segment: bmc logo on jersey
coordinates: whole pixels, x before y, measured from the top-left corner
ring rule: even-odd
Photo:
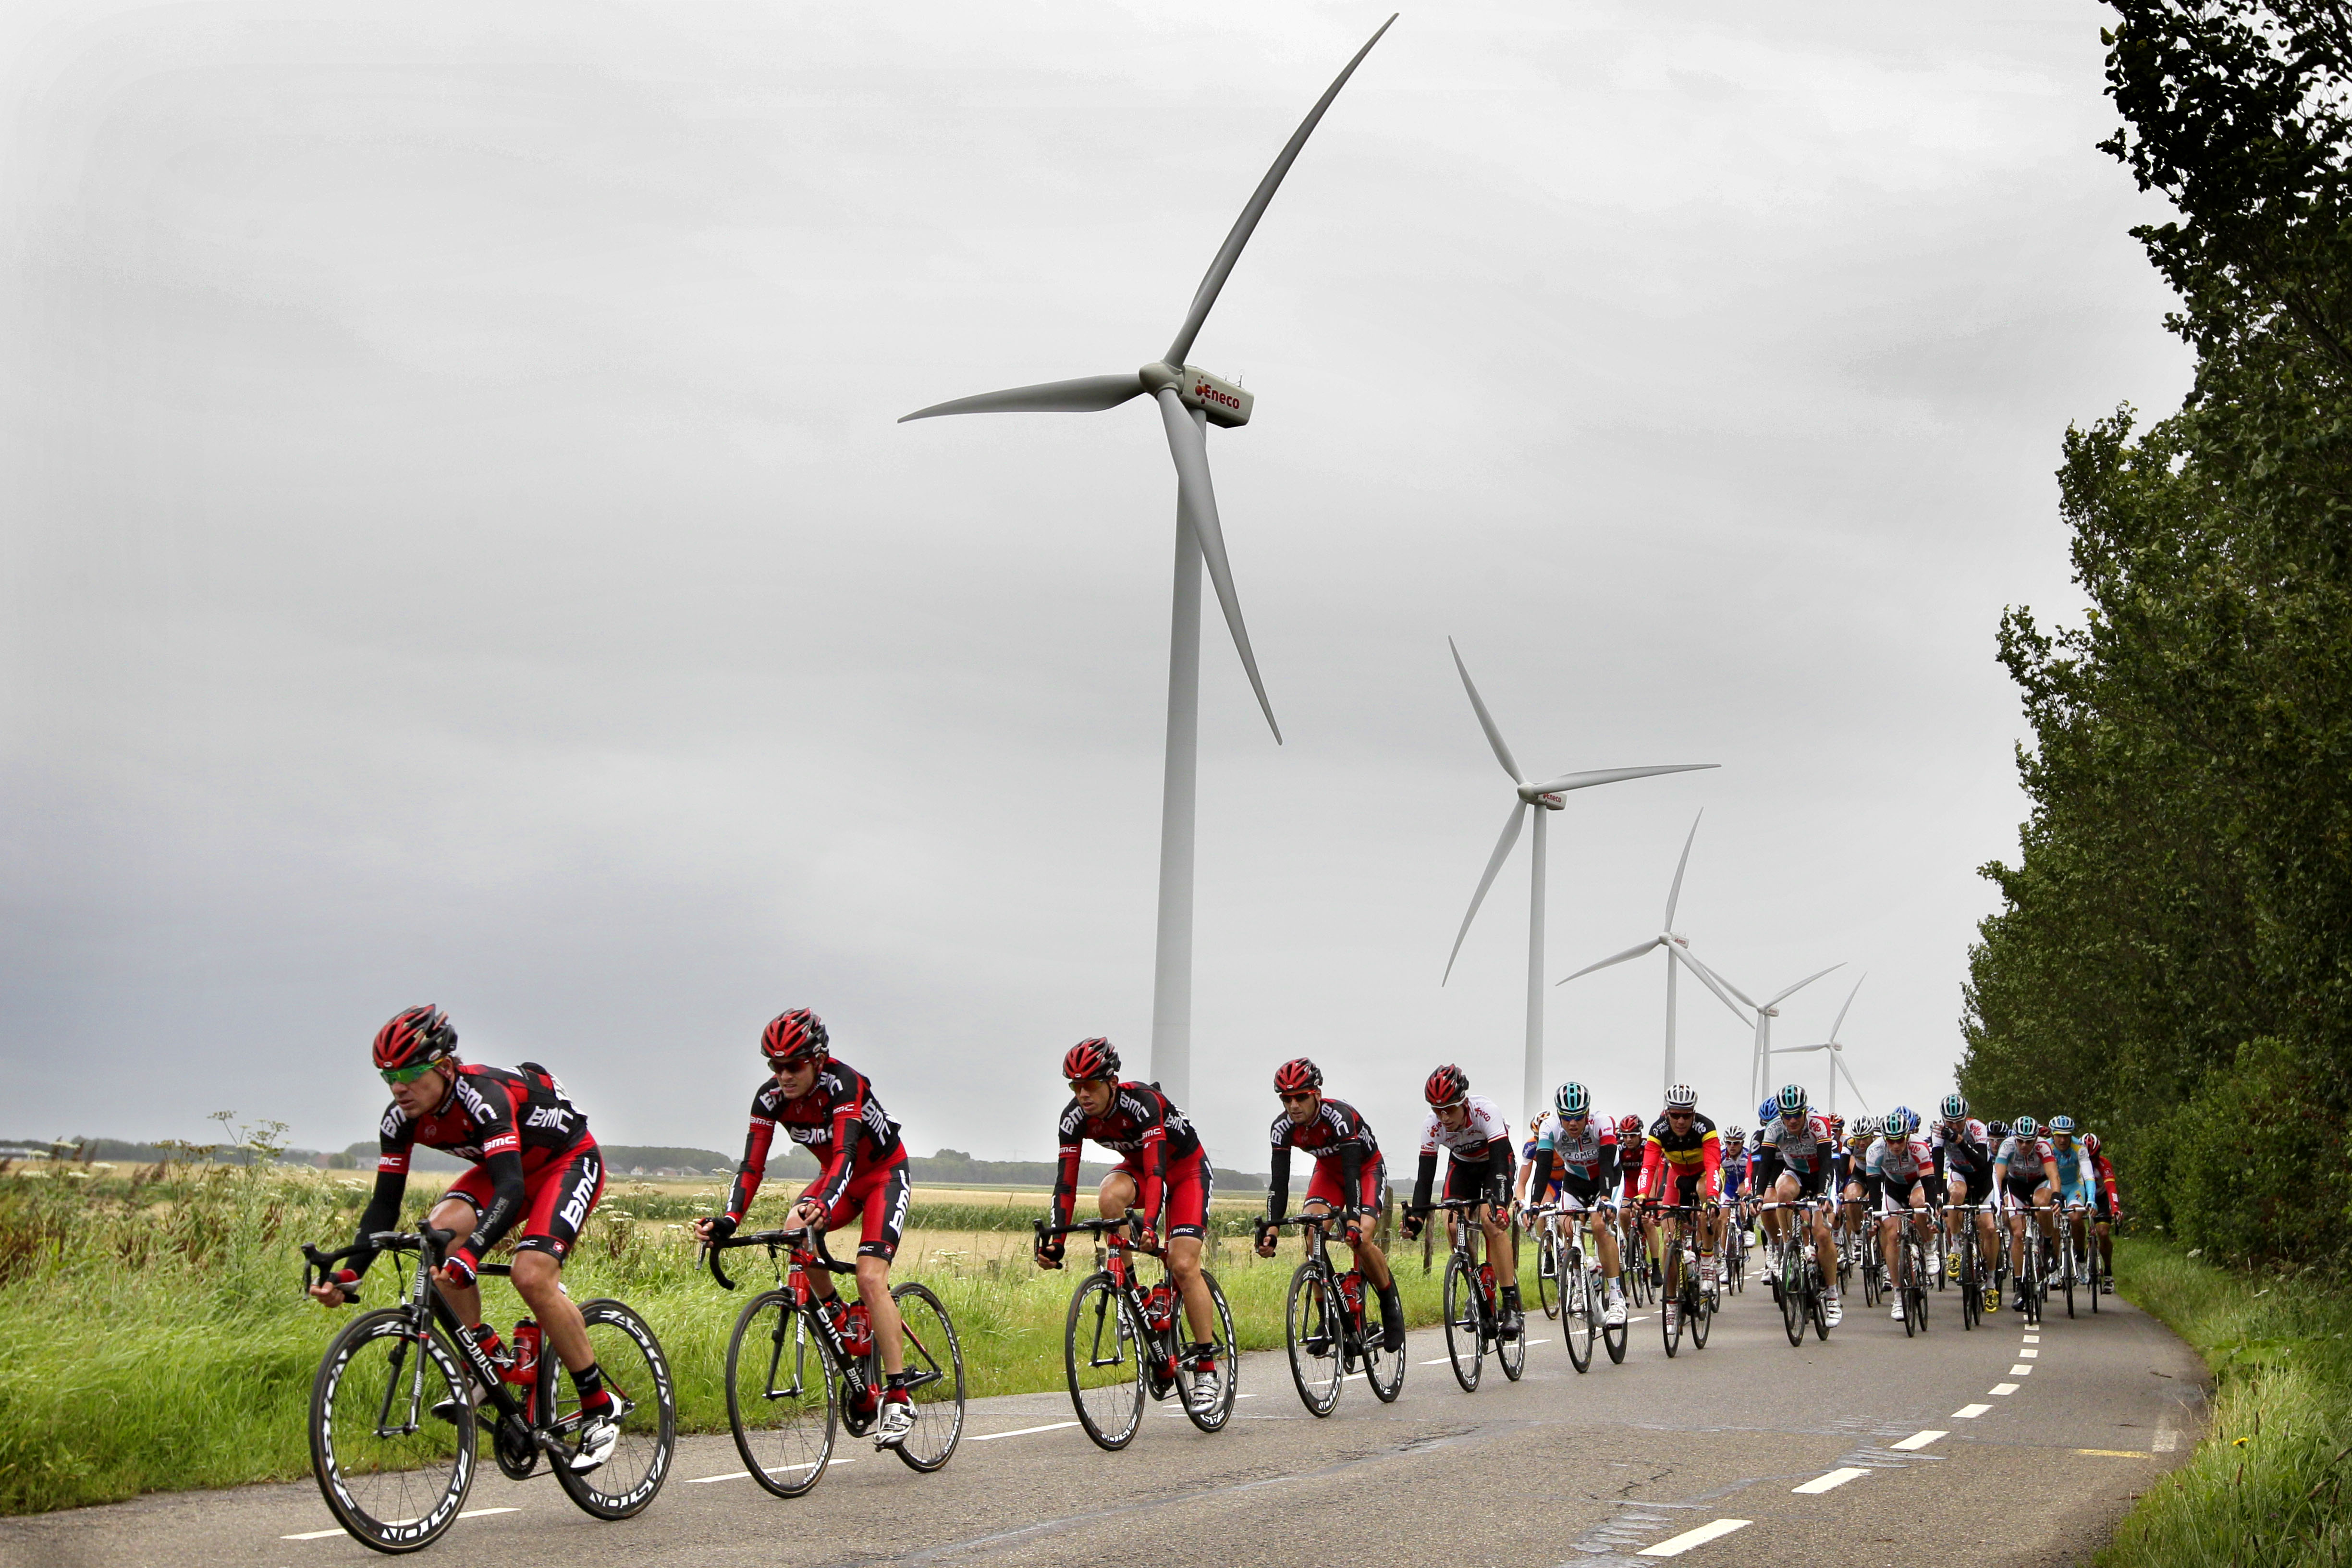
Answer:
[[[565,1198],[560,1209],[561,1216],[575,1233],[583,1223],[599,1184],[601,1173],[600,1162],[592,1159],[582,1162],[580,1177]]]
[[[525,1120],[524,1126],[530,1129],[548,1128],[560,1132],[568,1131],[571,1113],[562,1106],[543,1106],[533,1109]]]

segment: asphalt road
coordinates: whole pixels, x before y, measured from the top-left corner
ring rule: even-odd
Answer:
[[[684,1438],[672,1480],[645,1515],[615,1525],[591,1521],[545,1479],[512,1484],[486,1464],[459,1524],[423,1556],[519,1564],[1585,1564],[1658,1563],[1685,1534],[1717,1531],[1678,1553],[1687,1565],[1891,1565],[1962,1560],[1978,1568],[2078,1563],[2105,1540],[2134,1498],[2189,1453],[2201,1428],[2206,1374],[2196,1356],[2149,1317],[2110,1297],[2098,1317],[2051,1318],[2036,1336],[2008,1311],[1965,1333],[1952,1292],[1932,1298],[1930,1332],[1908,1341],[1883,1309],[1853,1311],[1827,1342],[1789,1346],[1769,1294],[1755,1286],[1727,1302],[1706,1349],[1665,1359],[1654,1313],[1633,1325],[1627,1363],[1575,1373],[1555,1329],[1535,1319],[1525,1381],[1508,1384],[1491,1361],[1477,1394],[1458,1390],[1436,1331],[1415,1332],[1403,1396],[1386,1407],[1353,1381],[1328,1420],[1306,1414],[1278,1353],[1246,1357],[1234,1421],[1220,1435],[1199,1434],[1171,1404],[1156,1409],[1129,1450],[1106,1455],[1087,1441],[1059,1393],[974,1402],[962,1447],[944,1471],[926,1478],[845,1439],[833,1469],[807,1499],[784,1502],[752,1487],[726,1436]],[[343,1568],[380,1560],[336,1529],[307,1483],[155,1496],[121,1505],[0,1521],[0,1563],[9,1568],[138,1564]]]

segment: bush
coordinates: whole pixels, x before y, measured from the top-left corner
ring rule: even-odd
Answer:
[[[2346,1129],[2342,1116],[2327,1106],[2317,1076],[2275,1038],[2250,1040],[2238,1053],[2234,1069],[2212,1074],[2158,1138],[2167,1150],[2165,1191],[2173,1235],[2218,1261],[2245,1266],[2291,1260],[2325,1265],[2342,1258],[2344,1217],[2352,1216],[2352,1183],[2347,1180]]]

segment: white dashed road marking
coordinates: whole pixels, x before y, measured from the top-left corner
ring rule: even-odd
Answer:
[[[1960,1419],[1972,1419],[1986,1414],[1992,1407],[1984,1404],[1979,1403],[1969,1405],[1953,1413],[1952,1418]]]
[[[1069,1428],[1080,1425],[1076,1419],[1034,1426],[983,1435],[975,1435],[971,1440],[977,1442],[1046,1432]]]
[[[1718,1519],[1709,1523],[1642,1549],[1636,1555],[1646,1557],[1673,1557],[1747,1526],[1752,1521],[1744,1520]]]
[[[2038,1358],[2038,1349],[2029,1348],[2020,1349],[2018,1354],[2021,1360],[2030,1360]]]
[[[2030,1375],[2033,1370],[2033,1366],[2021,1363],[2014,1364],[2010,1368],[2009,1374],[2014,1377],[2021,1377]]]
[[[1996,1385],[1989,1391],[1991,1395],[2000,1396],[2005,1396],[2012,1394],[2018,1390],[2019,1385],[2015,1384],[2004,1383]]]
[[[1792,1493],[1812,1495],[1823,1493],[1870,1473],[1866,1468],[1846,1467],[1832,1471],[1792,1489]]]
[[[489,1507],[462,1511],[455,1517],[461,1520],[520,1511],[518,1507]],[[347,1532],[339,1527],[332,1529],[282,1536],[280,1540],[296,1541],[309,1541],[343,1535]]]
[[[1948,1436],[1948,1432],[1945,1430],[1927,1429],[1890,1445],[1891,1449],[1897,1451],[1914,1451],[1924,1447]]]

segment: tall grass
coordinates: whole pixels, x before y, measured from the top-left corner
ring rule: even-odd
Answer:
[[[2102,1568],[2352,1568],[2352,1517],[2344,1501],[2352,1477],[2352,1302],[2339,1279],[2246,1274],[2210,1267],[2168,1243],[2124,1238],[2116,1247],[2119,1291],[2162,1320],[2204,1356],[2219,1380],[2210,1434],[2190,1461],[2147,1492],[2097,1560]]]
[[[61,1161],[0,1168],[0,1513],[25,1513],[121,1500],[149,1491],[298,1478],[308,1472],[305,1423],[311,1380],[329,1340],[351,1314],[323,1310],[299,1293],[299,1244],[339,1247],[349,1239],[372,1183],[341,1172],[177,1163],[130,1172]],[[673,1363],[684,1430],[724,1430],[723,1352],[738,1311],[768,1278],[761,1254],[735,1251],[729,1269],[744,1288],[730,1296],[698,1268],[685,1222],[710,1207],[698,1194],[621,1189],[599,1205],[564,1273],[575,1300],[609,1294],[630,1302],[654,1327]],[[971,1396],[1064,1388],[1061,1345],[1069,1293],[1091,1258],[1074,1246],[1069,1270],[1039,1273],[1016,1244],[1006,1258],[929,1255],[895,1271],[928,1282],[948,1305],[962,1343]],[[1266,1263],[1249,1253],[1245,1211],[1221,1208],[1212,1258],[1245,1349],[1278,1348],[1296,1241]],[[1035,1211],[1017,1205],[929,1203],[910,1214],[911,1228],[969,1234],[1024,1228]],[[1433,1321],[1439,1311],[1439,1275],[1423,1274],[1417,1250],[1397,1271],[1413,1322]],[[405,1284],[398,1257],[384,1257],[368,1276],[365,1306],[386,1304]],[[486,1314],[509,1325],[522,1310],[504,1281],[486,1280]],[[777,1193],[756,1205],[747,1227],[782,1224],[787,1198]],[[432,1194],[413,1186],[408,1223]]]

